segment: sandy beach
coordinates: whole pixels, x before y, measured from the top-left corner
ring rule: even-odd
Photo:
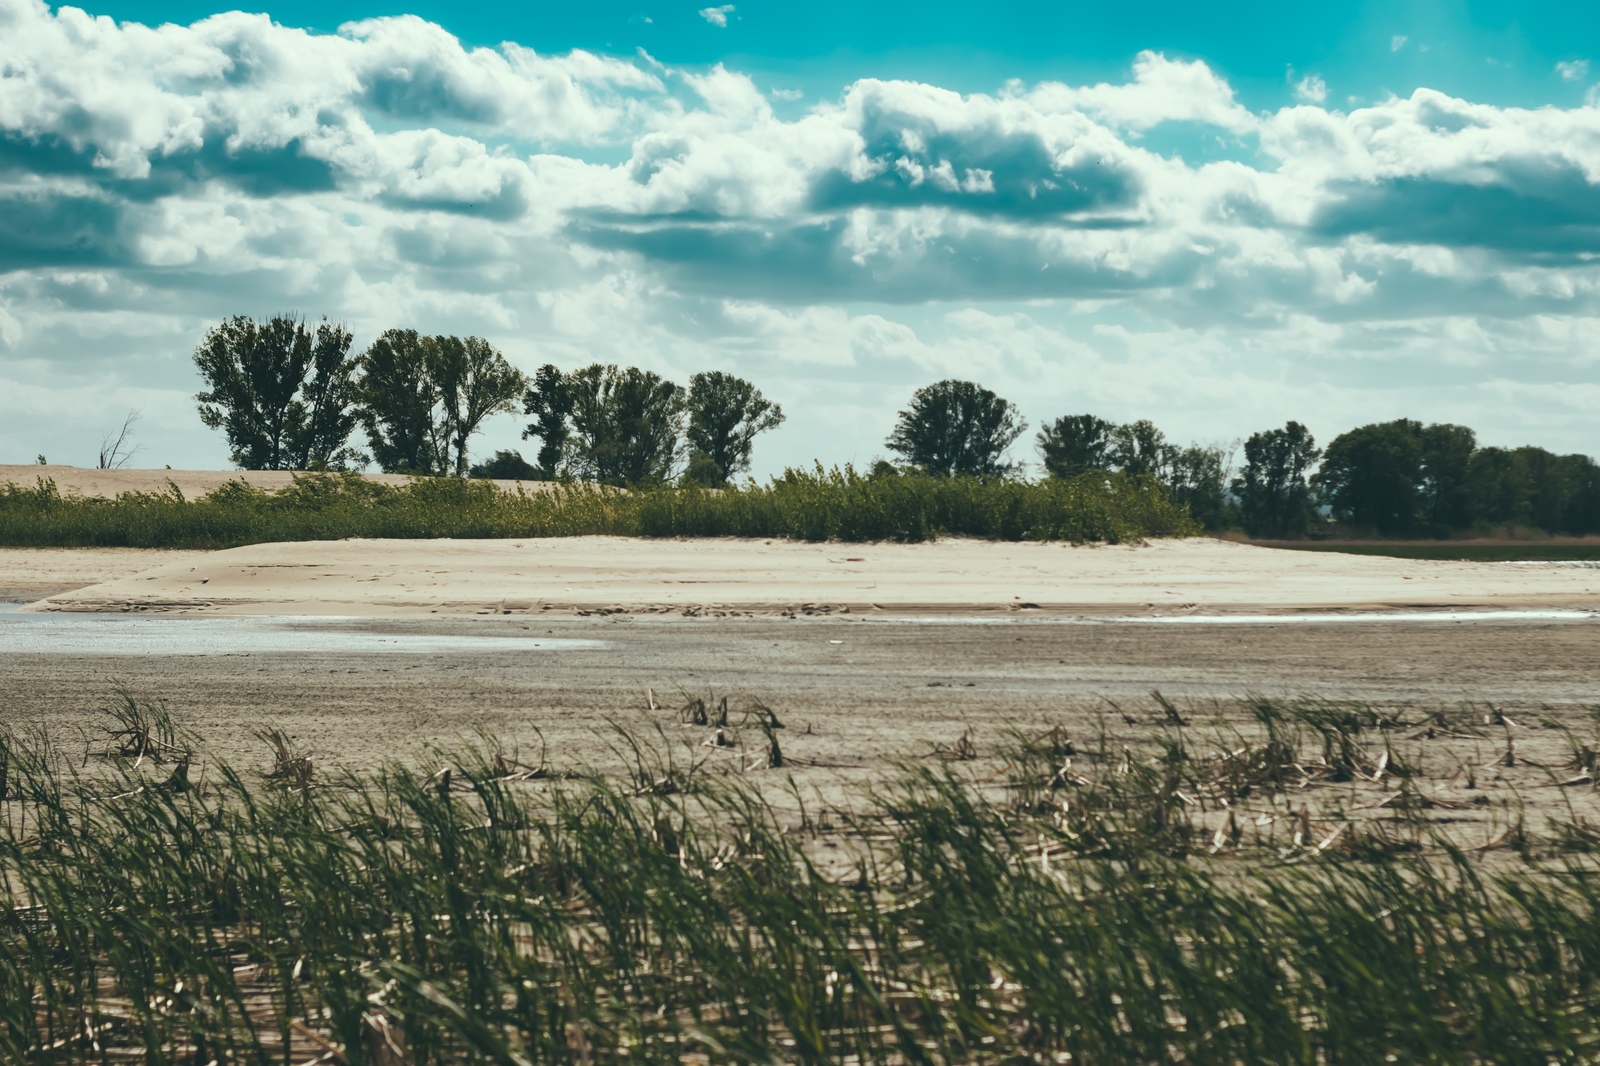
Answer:
[[[1413,560],[1285,551],[1201,538],[1116,547],[948,539],[928,544],[809,544],[775,540],[664,540],[605,537],[509,540],[363,540],[262,544],[215,552],[0,551],[0,588],[40,589],[31,611],[145,611],[252,615],[405,616],[596,612],[630,614],[827,613],[891,616],[1188,614],[1432,608],[1586,608],[1600,606],[1600,569]]]

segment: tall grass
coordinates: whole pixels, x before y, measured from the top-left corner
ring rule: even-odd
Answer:
[[[60,495],[53,482],[41,479],[35,487],[0,486],[0,546],[228,547],[257,542],[347,538],[478,538],[582,535],[787,537],[806,540],[921,541],[943,535],[1112,542],[1196,532],[1188,513],[1154,481],[1096,474],[1069,481],[1028,482],[906,475],[864,476],[849,469],[791,471],[769,482],[718,490],[666,485],[626,491],[584,484],[558,484],[543,492],[504,491],[487,482],[422,478],[398,489],[371,483],[355,475],[301,475],[284,491],[269,495],[237,480],[197,500],[186,500],[175,486],[165,493],[127,493],[110,499]]]
[[[1338,765],[1318,761],[1336,734],[1359,747],[1373,726],[1347,714],[1256,706],[1267,735],[1213,754],[1175,725],[1151,757],[1118,750],[1104,735],[1078,746],[1061,731],[1010,740],[980,774],[966,755],[908,765],[840,811],[752,781],[781,780],[781,770],[716,777],[643,754],[624,776],[566,776],[512,762],[488,743],[430,755],[427,772],[398,767],[327,780],[248,773],[213,763],[197,782],[107,744],[101,758],[69,758],[38,736],[0,739],[0,1057],[11,1062],[283,1063],[802,1062],[1587,1062],[1600,1052],[1600,897],[1587,844],[1544,853],[1526,844],[1492,868],[1435,839],[1426,849],[1320,847],[1295,820],[1235,834],[1200,824],[1246,794],[1286,794]],[[1426,832],[1414,809],[1396,806],[1387,819],[1416,835]],[[630,737],[626,751],[660,750],[650,737]]]

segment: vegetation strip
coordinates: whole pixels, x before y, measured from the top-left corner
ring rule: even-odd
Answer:
[[[400,489],[378,485],[351,473],[297,475],[291,488],[269,495],[240,480],[190,502],[174,487],[165,493],[126,493],[112,499],[63,496],[44,478],[31,487],[0,486],[0,547],[116,546],[222,548],[262,542],[366,538],[483,538],[593,535],[785,537],[811,541],[922,541],[950,534],[999,539],[1121,542],[1149,537],[1190,535],[1199,528],[1154,479],[1097,474],[1035,482],[891,473],[869,476],[819,468],[812,472],[790,471],[762,486],[752,482],[720,490],[661,484],[624,490],[584,483],[557,483],[547,491],[509,492],[481,480],[420,479]]]
[[[163,709],[124,696],[80,756],[41,734],[0,733],[0,1052],[12,1062],[444,1063],[637,1062],[1583,1062],[1600,1052],[1600,897],[1593,874],[1600,834],[1589,821],[1600,742],[1569,733],[1571,756],[1548,776],[1574,800],[1543,835],[1502,804],[1495,833],[1469,847],[1440,812],[1484,809],[1466,796],[1520,759],[1510,738],[1529,727],[1481,707],[1405,714],[1319,701],[1247,701],[1251,728],[1205,730],[1191,709],[1152,693],[1153,708],[1115,708],[1129,719],[1160,722],[1140,751],[1062,727],[992,740],[967,734],[886,776],[879,788],[825,804],[793,784],[772,709],[693,700],[654,736],[619,735],[621,773],[578,772],[520,759],[489,740],[426,755],[425,768],[327,776],[280,731],[260,734],[272,765],[258,773],[205,764]],[[1427,768],[1429,746],[1460,738],[1493,746],[1505,735],[1504,754],[1445,776]],[[670,731],[716,732],[681,758]]]

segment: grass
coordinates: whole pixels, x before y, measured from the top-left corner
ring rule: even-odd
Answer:
[[[1100,730],[991,737],[905,764],[845,803],[819,804],[768,759],[717,774],[702,754],[681,761],[667,735],[620,736],[624,772],[555,772],[510,760],[490,739],[361,774],[283,773],[295,754],[281,735],[264,734],[271,767],[259,773],[208,762],[198,778],[179,778],[125,753],[126,700],[80,759],[43,734],[0,733],[0,1056],[9,1062],[284,1063],[802,1062],[1363,1063],[1585,1062],[1600,1054],[1600,893],[1592,860],[1600,839],[1576,813],[1539,835],[1518,817],[1491,847],[1454,844],[1418,791],[1423,759],[1403,738],[1494,737],[1505,725],[1471,710],[1411,716],[1340,704],[1249,702],[1250,728],[1196,727],[1194,711],[1159,699],[1148,745],[1136,753]],[[1375,812],[1339,809],[1355,784],[1390,796]],[[705,701],[683,714],[697,741],[723,709]],[[1584,752],[1592,786],[1594,739],[1572,738],[1575,760]],[[751,739],[772,740],[775,724],[757,714]]]
[[[1484,561],[1600,561],[1600,538],[1551,538],[1522,540],[1518,539],[1411,541],[1253,541],[1264,546],[1291,550],[1333,552],[1417,559]]]
[[[165,493],[127,493],[111,499],[60,495],[53,482],[41,479],[35,487],[0,486],[0,547],[102,546],[215,548],[270,541],[370,538],[479,538],[582,535],[783,537],[814,541],[923,541],[947,534],[1010,540],[1122,541],[1197,532],[1186,510],[1153,480],[1094,475],[1067,481],[986,481],[907,474],[873,477],[819,467],[813,472],[790,471],[764,485],[753,483],[720,491],[666,485],[625,491],[584,484],[559,484],[547,492],[509,492],[483,481],[421,478],[400,489],[371,483],[356,475],[299,475],[285,491],[269,495],[237,480],[195,501],[186,500],[175,486]]]

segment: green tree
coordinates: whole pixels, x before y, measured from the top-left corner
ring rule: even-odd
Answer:
[[[412,330],[391,329],[384,332],[359,358],[361,417],[374,458],[384,472],[429,475],[442,473],[448,458],[448,441],[436,416],[437,388],[431,370],[435,340]]]
[[[473,464],[469,471],[469,477],[481,479],[497,479],[527,481],[536,480],[547,480],[540,469],[527,462],[519,452],[514,450],[497,450],[491,458],[483,462]]]
[[[1165,481],[1170,479],[1170,467],[1175,450],[1168,442],[1161,430],[1148,420],[1139,420],[1132,423],[1109,426],[1110,443],[1107,456],[1110,465],[1131,476],[1151,475]]]
[[[1015,464],[1003,462],[1004,452],[1027,428],[1014,405],[974,382],[947,379],[915,391],[907,410],[901,411],[886,446],[913,465],[937,475],[1002,476],[1015,470]]]
[[[479,432],[484,421],[494,414],[515,411],[518,398],[528,386],[527,378],[505,360],[502,354],[481,338],[433,337],[428,364],[439,406],[437,416],[446,450],[454,450],[454,474],[463,478],[468,472],[467,449],[470,438]]]
[[[1441,533],[1470,526],[1475,518],[1470,479],[1471,460],[1476,448],[1475,434],[1469,427],[1451,424],[1433,424],[1423,428],[1419,435],[1421,478],[1419,486],[1418,513],[1420,521],[1434,532]]]
[[[539,479],[554,480],[561,471],[571,430],[568,421],[572,411],[572,400],[565,376],[555,365],[545,364],[536,371],[523,397],[524,414],[534,417],[522,432],[522,439],[539,439],[540,447],[536,457]]]
[[[568,467],[578,477],[614,485],[634,485],[664,482],[674,476],[682,454],[687,398],[684,388],[646,370],[597,364],[573,372],[564,379],[570,404],[571,435],[568,444]]]
[[[735,475],[749,470],[754,437],[781,424],[786,419],[780,406],[770,401],[750,382],[719,370],[692,375],[687,399],[689,418],[686,438],[690,449],[689,478],[714,487],[725,486]]]
[[[1039,429],[1036,439],[1048,475],[1059,478],[1070,478],[1089,470],[1109,469],[1114,425],[1093,415],[1083,414],[1061,417]]]
[[[1490,526],[1509,527],[1531,524],[1531,479],[1523,451],[1496,447],[1476,449],[1470,460],[1468,472],[1468,491],[1473,502],[1473,520]]]
[[[1230,528],[1235,520],[1227,495],[1231,451],[1220,447],[1199,445],[1181,449],[1173,448],[1166,464],[1166,477],[1173,499],[1188,506],[1191,516],[1209,531]]]
[[[1373,528],[1385,536],[1409,536],[1418,531],[1423,521],[1420,491],[1424,483],[1422,423],[1402,418],[1391,422],[1362,426],[1337,436],[1329,445],[1312,484],[1337,518],[1357,526]]]
[[[313,330],[297,318],[281,315],[260,323],[242,315],[230,318],[208,332],[193,356],[207,388],[195,396],[204,425],[225,431],[232,462],[244,469],[329,469],[362,458],[345,445],[356,422],[357,389],[352,379],[351,334],[343,327],[323,321]]]
[[[468,475],[468,443],[491,415],[515,410],[516,400],[528,384],[524,375],[513,367],[486,341],[479,337],[425,336],[414,330],[389,329],[360,357],[360,413],[376,460],[384,471],[425,475]]]
[[[1252,434],[1244,444],[1245,463],[1232,487],[1237,498],[1244,527],[1252,536],[1284,537],[1304,535],[1312,520],[1314,511],[1307,475],[1320,454],[1309,431],[1298,422],[1290,421],[1282,428]]]

